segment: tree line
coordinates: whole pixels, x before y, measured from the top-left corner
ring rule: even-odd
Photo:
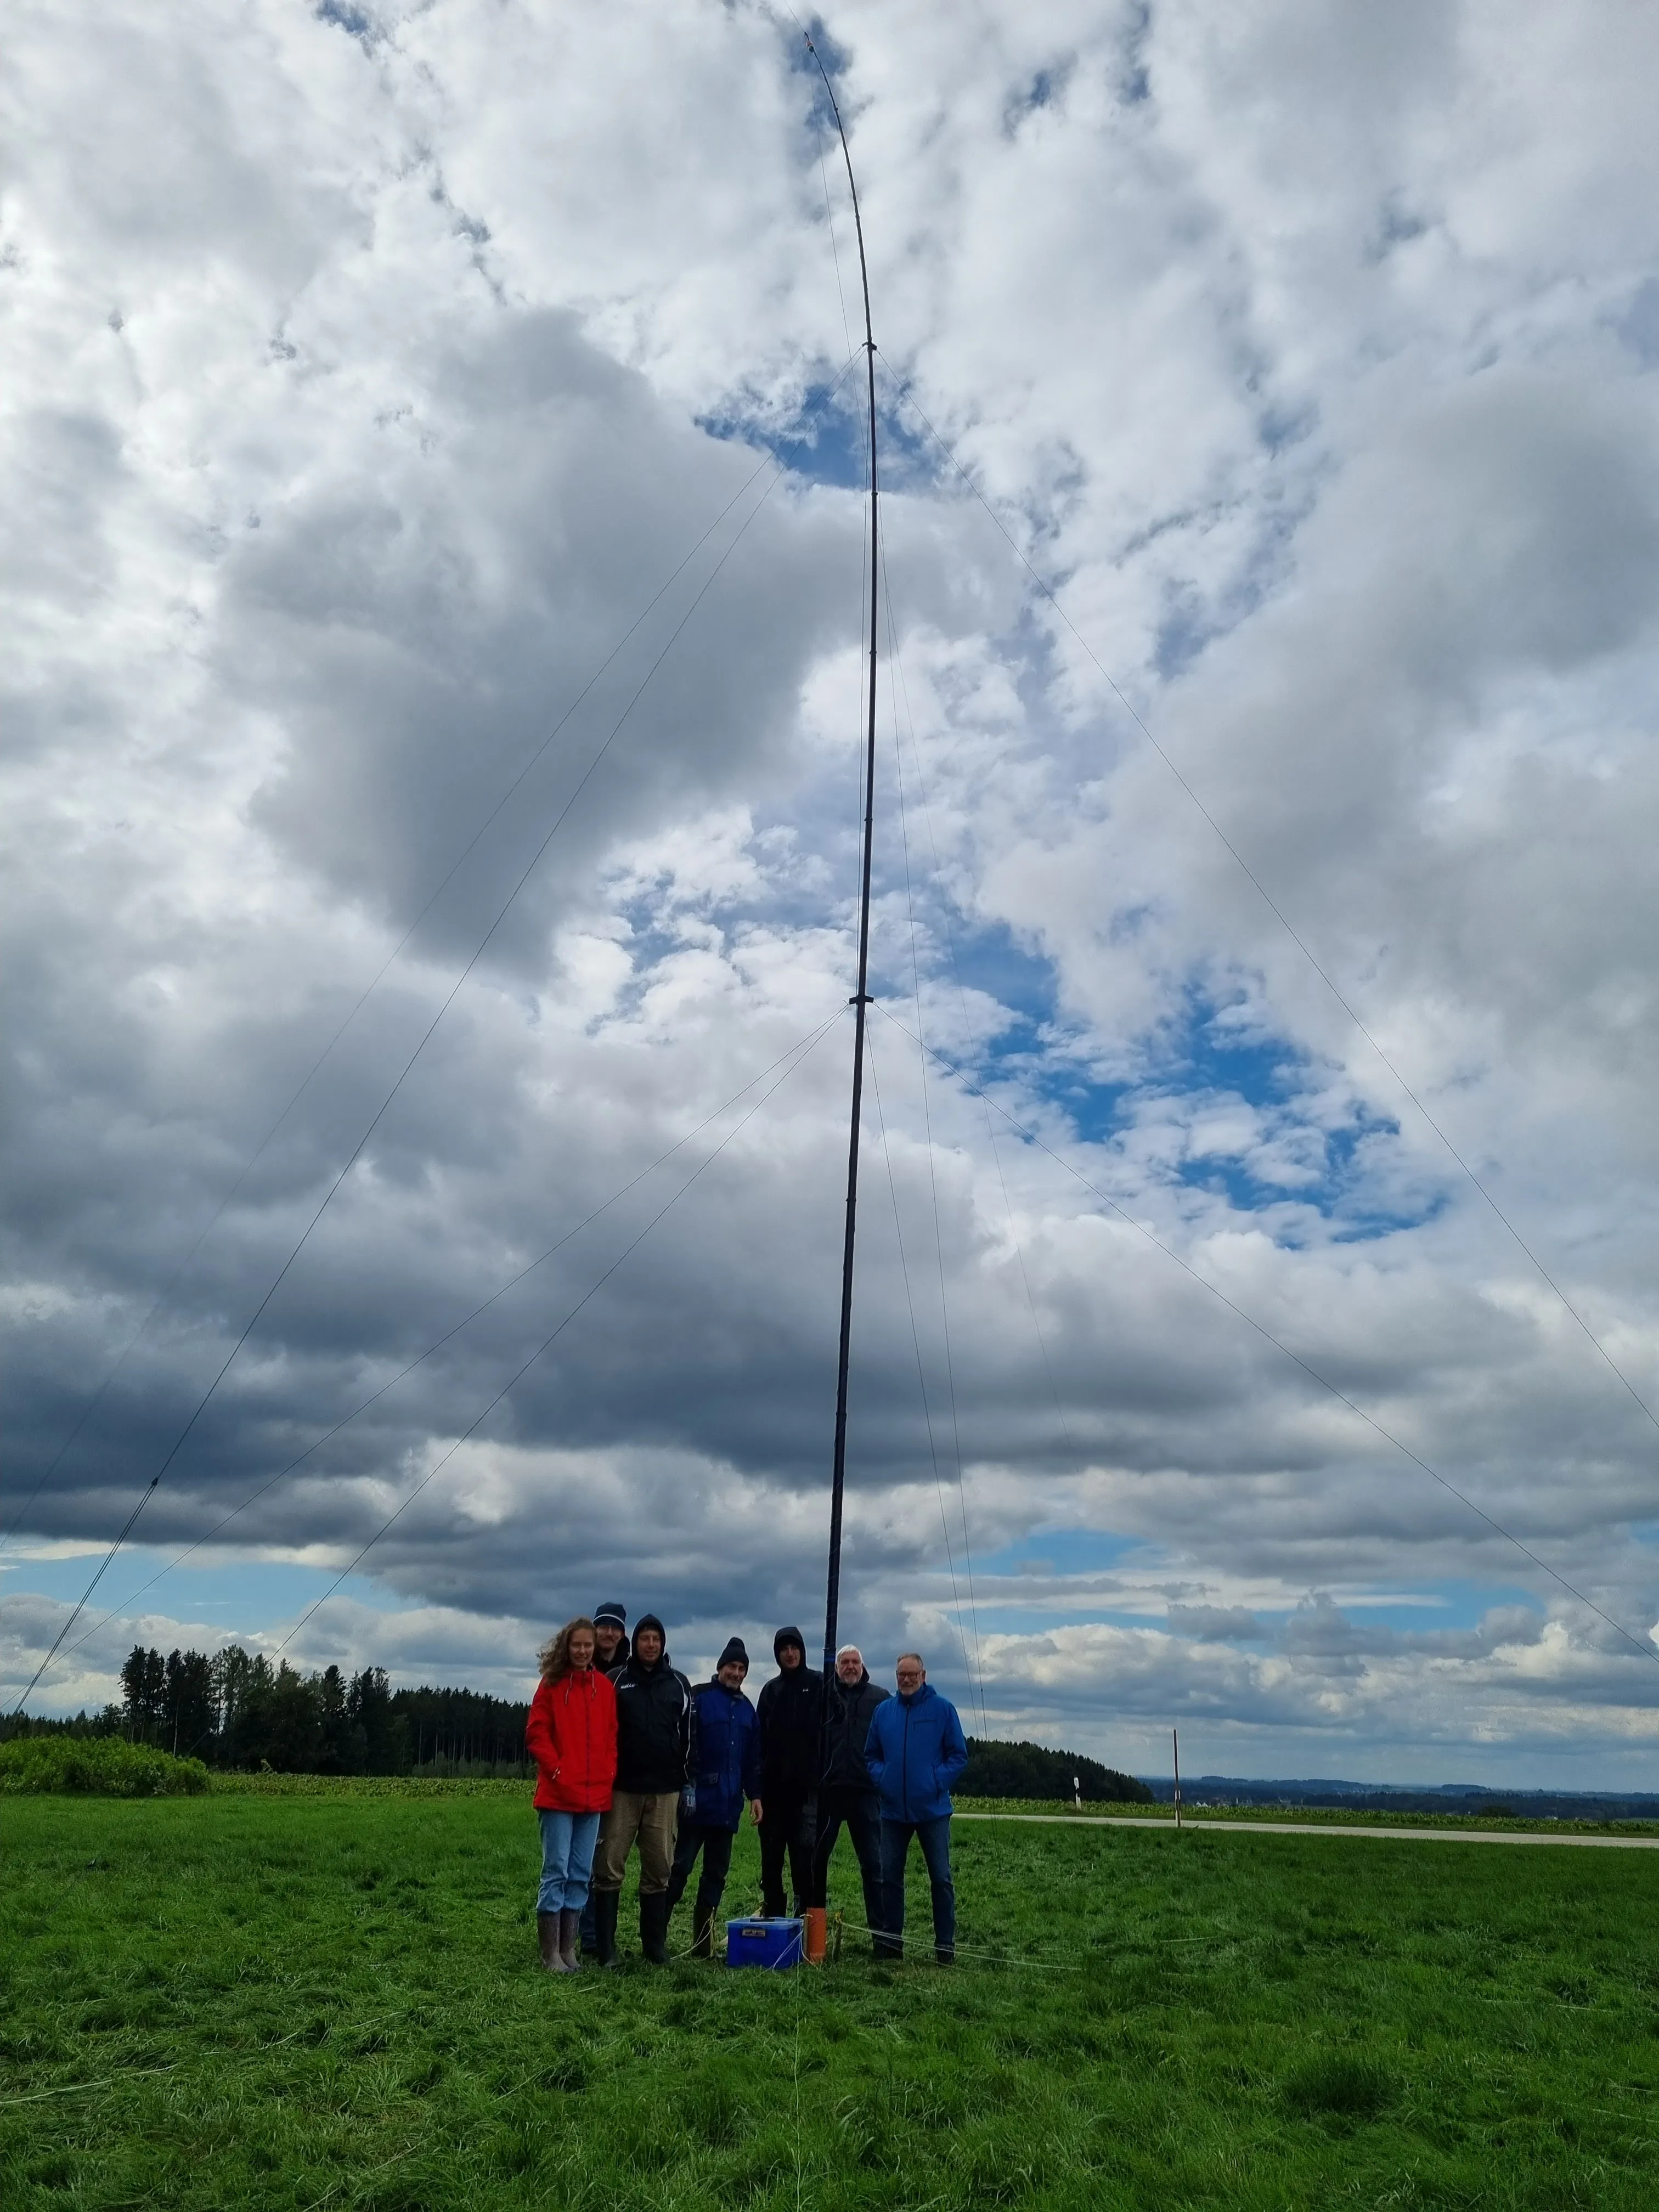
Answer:
[[[167,1654],[138,1644],[121,1668],[121,1702],[63,1721],[20,1718],[5,1732],[11,1735],[116,1735],[224,1769],[351,1775],[527,1773],[523,1745],[528,1705],[461,1688],[391,1688],[385,1669],[372,1667],[349,1675],[335,1665],[309,1674],[233,1645],[212,1655],[175,1650]]]
[[[349,1675],[334,1665],[309,1674],[233,1645],[211,1655],[137,1646],[121,1669],[122,1702],[67,1720],[18,1718],[0,1731],[5,1735],[115,1735],[224,1769],[343,1775],[528,1774],[523,1741],[528,1705],[461,1688],[391,1688],[385,1669],[372,1667]],[[1143,1783],[1082,1755],[1024,1742],[969,1739],[969,1765],[955,1787],[961,1796],[1150,1802],[1153,1794]]]

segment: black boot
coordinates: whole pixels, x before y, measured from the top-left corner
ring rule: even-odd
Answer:
[[[711,1897],[700,1888],[694,1906],[695,1930],[691,1954],[694,1958],[707,1959],[714,1956],[714,1941],[715,1921],[720,1902],[720,1893],[717,1892]]]
[[[617,1963],[617,1933],[619,1893],[614,1890],[593,1892],[595,1944],[598,1961],[603,1967],[614,1966]]]
[[[669,1923],[669,1907],[665,1892],[640,1896],[640,1929],[642,1954],[647,1962],[656,1966],[667,1966],[671,1961],[666,1941]]]

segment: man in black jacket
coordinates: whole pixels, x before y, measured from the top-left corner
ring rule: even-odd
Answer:
[[[783,1866],[787,1851],[797,1909],[813,1899],[813,1846],[822,1719],[823,1677],[805,1666],[805,1645],[799,1627],[785,1626],[775,1635],[774,1649],[780,1672],[762,1688],[757,1703],[761,1733],[763,1816],[760,1826],[763,1912],[773,1918],[784,1916]]]
[[[603,1601],[595,1607],[592,1614],[596,1643],[594,1666],[611,1676],[629,1659],[632,1651],[626,1631],[627,1610],[619,1601]],[[595,1892],[590,1884],[586,1902],[582,1910],[580,1928],[580,1948],[584,1954],[593,1955],[597,1950]]]
[[[864,1756],[872,1714],[890,1693],[870,1679],[857,1646],[848,1644],[836,1653],[835,1677],[829,1686],[827,1762],[819,1800],[812,1895],[818,1905],[826,1905],[829,1861],[843,1824],[849,1832],[861,1875],[866,1925],[872,1932],[881,1929],[880,1803]]]
[[[603,1816],[595,1857],[593,1881],[597,1948],[601,1965],[615,1963],[618,1896],[629,1854],[637,1838],[640,1857],[640,1930],[643,1955],[651,1964],[667,1965],[668,1895],[679,1793],[696,1771],[696,1710],[689,1681],[671,1665],[660,1619],[647,1613],[637,1622],[629,1661],[611,1674],[617,1701],[617,1767],[611,1810]]]

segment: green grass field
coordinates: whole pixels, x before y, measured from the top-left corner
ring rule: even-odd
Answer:
[[[878,1968],[858,1949],[822,1972],[731,1974],[705,1965],[546,1978],[534,1969],[535,1828],[524,1788],[223,1796],[136,1802],[12,1797],[0,1809],[0,2200],[6,2207],[230,2206],[758,2208],[1522,2206],[1653,2207],[1659,2187],[1659,1855],[1120,1829],[963,1824],[956,1834],[962,1961]],[[745,1836],[727,1905],[752,1904],[757,1860]],[[850,1856],[833,1902],[857,1911]],[[927,1924],[921,1882],[910,1893],[912,1927]]]

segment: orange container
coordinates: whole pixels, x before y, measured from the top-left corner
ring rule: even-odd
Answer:
[[[806,1963],[818,1965],[824,1963],[827,1947],[827,1909],[821,1907],[807,1907],[803,1910],[805,1954]]]

